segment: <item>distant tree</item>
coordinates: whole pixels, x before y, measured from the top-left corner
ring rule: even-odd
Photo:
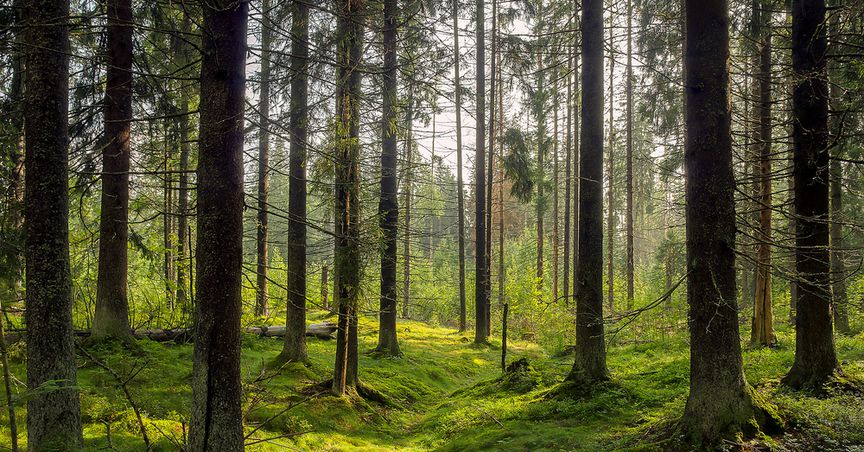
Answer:
[[[826,70],[827,36],[825,17],[826,8],[824,0],[794,0],[792,4],[792,60],[796,81],[793,93],[793,127],[795,206],[796,220],[796,268],[798,287],[795,360],[789,372],[784,378],[783,382],[793,388],[820,387],[840,370],[836,355],[832,326],[830,272],[829,231],[829,194],[828,115],[829,95]]]
[[[104,103],[104,132],[102,186],[96,308],[93,320],[92,335],[97,338],[108,336],[126,339],[131,337],[129,318],[129,304],[127,295],[129,174],[132,107],[133,20],[131,0],[110,0],[107,5],[107,17],[108,21],[106,83]]]
[[[26,348],[27,386],[30,394],[27,400],[27,416],[28,450],[78,450],[83,444],[79,396],[77,387],[72,310],[73,306],[69,248],[68,155],[69,42],[69,1],[33,0],[25,5],[26,79],[26,95],[23,99],[26,179],[24,199],[25,213],[26,310],[25,319],[27,327]]]
[[[454,89],[456,140],[457,202],[458,228],[459,290],[459,296],[460,304],[459,309],[460,315],[459,328],[463,333],[466,329],[467,318],[466,309],[467,311],[465,280],[465,226],[463,168],[462,130],[461,111],[462,107],[461,98],[460,60],[459,37],[459,23],[458,19],[459,5],[459,0],[453,0],[452,4],[454,52]]]
[[[582,79],[582,120],[579,182],[578,237],[578,257],[574,290],[576,297],[576,358],[568,379],[575,384],[588,384],[608,378],[604,335],[602,278],[603,274],[603,239],[602,235],[603,219],[602,185],[603,159],[603,63],[604,41],[602,0],[583,0],[581,21],[583,66]]]
[[[243,0],[224,0],[203,3],[200,123],[197,198],[197,309],[192,382],[192,406],[189,436],[190,449],[197,451],[242,451],[244,447],[241,405],[240,356],[240,337],[243,219],[243,154],[248,2]]]
[[[260,91],[258,109],[259,135],[258,152],[257,235],[256,239],[257,251],[256,274],[257,278],[255,312],[255,316],[266,316],[268,312],[268,269],[269,265],[268,248],[268,199],[270,188],[269,176],[270,170],[270,128],[271,66],[272,26],[270,17],[272,13],[271,0],[261,0],[261,30],[260,77]],[[305,267],[305,262],[297,262]]]

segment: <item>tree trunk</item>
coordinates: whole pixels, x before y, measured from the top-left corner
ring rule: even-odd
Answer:
[[[195,345],[193,357],[192,400],[189,440],[191,451],[242,451],[244,447],[241,404],[240,360],[240,337],[243,219],[243,134],[248,3],[244,1],[228,0],[203,6],[199,150],[197,197],[197,290]]]
[[[359,212],[360,179],[359,108],[362,72],[357,69],[362,56],[364,4],[363,0],[343,0],[338,3],[338,17],[337,34],[339,41],[337,52],[337,78],[336,95],[338,119],[335,156],[336,174],[336,204],[337,219],[335,241],[335,270],[338,284],[335,290],[339,308],[335,369],[332,390],[337,395],[343,395],[348,387],[355,387],[357,382],[357,304],[360,285]]]
[[[799,288],[796,323],[796,348],[794,364],[783,380],[792,388],[819,387],[839,371],[833,336],[831,312],[829,233],[828,105],[829,97],[826,74],[825,0],[795,0],[792,6],[793,25],[792,30],[793,69],[797,82],[793,94],[793,129],[796,227],[796,266]]]
[[[404,208],[405,224],[403,238],[403,290],[402,317],[408,319],[410,314],[411,264],[410,244],[411,236],[411,223],[413,184],[413,163],[414,149],[413,130],[414,112],[413,108],[414,98],[414,82],[413,77],[407,81],[408,87],[408,96],[406,110],[406,139],[404,145],[405,158],[403,196],[404,194]]]
[[[558,298],[559,274],[559,261],[558,257],[560,244],[559,239],[559,186],[558,123],[558,110],[559,102],[557,78],[557,74],[555,74],[555,81],[553,87],[553,156],[553,210],[552,253],[552,300],[557,302]]]
[[[459,1],[453,0],[452,6],[453,10],[454,68],[454,95],[455,103],[457,176],[457,198],[459,270],[459,284],[460,318],[459,329],[463,333],[467,327],[467,312],[465,270],[465,242],[464,193],[463,172],[461,106],[460,56],[459,39],[459,23],[458,19]]]
[[[272,27],[270,19],[271,7],[271,0],[261,0],[261,41],[260,72],[260,92],[258,109],[259,135],[258,153],[257,232],[256,274],[257,278],[256,293],[255,316],[266,316],[268,312],[268,231],[268,212],[270,133],[269,129],[270,103],[270,54]],[[288,259],[289,266],[295,262]]]
[[[608,138],[607,184],[608,183],[606,199],[607,211],[606,235],[608,241],[606,263],[607,306],[610,312],[614,312],[614,247],[616,228],[615,222],[616,220],[614,204],[615,164],[615,148],[614,109],[615,105],[614,98],[614,79],[615,57],[614,50],[610,50],[609,59],[610,70],[609,77],[609,129]],[[610,15],[610,49],[614,46],[614,36],[613,17]]]
[[[537,167],[536,184],[537,188],[536,211],[537,218],[536,272],[536,290],[541,301],[544,284],[544,233],[545,199],[544,195],[545,177],[545,164],[544,160],[546,149],[545,145],[546,139],[546,126],[545,103],[533,101],[535,110],[534,114],[537,121]],[[545,95],[545,73],[543,65],[542,54],[538,52],[537,57],[537,96],[542,99]],[[542,9],[537,12],[542,16]]]
[[[572,110],[573,106],[572,97],[572,72],[574,71],[572,50],[568,49],[568,62],[566,84],[567,84],[566,99],[566,127],[565,148],[566,146],[565,167],[564,220],[563,229],[563,297],[565,304],[570,304],[570,252],[571,206],[572,202],[571,193],[572,172],[571,171],[573,157],[572,122]]]
[[[775,338],[773,326],[771,258],[772,226],[772,182],[771,155],[772,137],[771,108],[772,97],[771,88],[772,79],[771,70],[771,40],[769,4],[765,1],[761,5],[759,32],[760,57],[759,94],[759,138],[758,142],[759,150],[759,223],[756,274],[753,327],[751,333],[751,343],[769,346],[775,344]]]
[[[602,213],[603,131],[603,0],[583,0],[582,28],[582,45],[583,65],[582,91],[583,95],[581,141],[583,147],[580,153],[579,227],[578,236],[579,241],[576,286],[577,309],[576,316],[576,357],[568,380],[580,385],[608,379],[603,322],[602,273],[603,258]]]
[[[626,79],[626,186],[626,213],[625,218],[626,226],[626,264],[627,296],[626,307],[628,311],[633,309],[634,297],[634,251],[633,192],[633,79],[632,56],[633,52],[632,45],[632,23],[633,13],[632,0],[627,0],[627,48]]]
[[[487,182],[486,187],[487,191],[486,202],[486,229],[485,242],[486,246],[487,280],[487,296],[485,313],[486,317],[486,337],[491,336],[491,279],[493,212],[492,208],[493,194],[494,156],[496,138],[495,120],[496,108],[495,99],[497,71],[496,65],[498,52],[497,47],[497,32],[498,0],[492,0],[492,49],[490,61],[491,65],[490,81],[491,85],[490,96],[489,132],[488,136],[489,142],[488,152],[489,156],[487,164]]]
[[[398,101],[397,34],[398,0],[386,0],[384,4],[384,76],[382,128],[381,178],[380,199],[378,213],[384,242],[381,255],[379,331],[378,344],[376,351],[387,356],[397,356],[401,354],[397,338],[396,324],[397,318],[396,304],[397,298],[396,283],[398,224],[397,141],[397,128],[398,120],[396,106]]]
[[[180,145],[180,166],[178,200],[178,233],[177,256],[177,303],[186,314],[192,311],[188,301],[191,296],[191,289],[187,289],[187,284],[186,280],[187,270],[191,272],[191,246],[188,242],[191,238],[188,222],[189,210],[189,183],[188,178],[189,160],[191,151],[189,117],[190,112],[188,87],[181,90],[180,113],[178,122]],[[181,39],[179,48],[181,67],[186,67],[191,59],[189,45]],[[191,33],[191,21],[189,15],[183,12],[183,33]],[[187,260],[187,252],[190,256]]]
[[[321,285],[320,290],[322,301],[322,308],[326,310],[330,309],[329,301],[328,278],[328,265],[326,264],[322,266]]]
[[[292,3],[292,19],[291,30],[292,44],[291,67],[292,71],[290,109],[289,182],[287,277],[286,333],[282,351],[279,359],[284,362],[306,362],[308,358],[304,331],[306,327],[307,262],[306,251],[307,233],[306,229],[307,215],[307,195],[306,178],[308,107],[308,69],[309,5],[301,0]]]
[[[79,396],[77,386],[72,313],[72,284],[70,271],[68,217],[68,123],[69,44],[68,25],[69,3],[64,1],[33,0],[25,9],[25,40],[29,47],[26,59],[26,94],[23,100],[26,174],[25,195],[25,257],[27,286],[25,320],[28,328],[26,352],[27,388],[31,393],[27,400],[28,450],[75,450],[83,446]],[[39,390],[53,383],[58,387],[53,390]]]
[[[841,161],[837,160],[831,160],[831,181],[830,185],[831,205],[831,223],[830,227],[831,253],[831,284],[833,291],[833,313],[836,331],[840,334],[850,334],[848,311],[848,305],[845,263],[845,255],[842,225],[842,180],[843,174]]]
[[[686,0],[685,77],[685,97],[687,133],[685,154],[686,196],[687,288],[691,350],[690,357],[690,390],[681,424],[684,434],[695,444],[707,447],[717,444],[724,435],[732,435],[748,428],[754,419],[761,425],[765,424],[766,414],[758,407],[744,376],[737,313],[735,255],[735,183],[733,175],[728,63],[729,47],[728,0]]]
[[[475,177],[475,312],[475,344],[487,343],[489,327],[487,310],[489,294],[489,268],[486,250],[486,187],[485,172],[486,168],[485,129],[485,90],[485,0],[476,0],[476,15],[475,19],[476,27],[476,114]]]
[[[128,259],[127,252],[131,121],[132,117],[132,36],[133,32],[131,0],[110,0],[107,6],[108,25],[106,83],[104,106],[104,122],[105,144],[103,148],[103,164],[96,308],[92,328],[94,338],[111,337],[126,339],[132,337],[129,321],[129,304],[127,296],[127,273]]]

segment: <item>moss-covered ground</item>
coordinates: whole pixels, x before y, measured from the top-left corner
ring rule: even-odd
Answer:
[[[688,348],[683,336],[645,344],[617,345],[609,349],[609,366],[613,379],[578,397],[568,397],[554,391],[572,365],[570,356],[551,356],[535,345],[525,342],[510,343],[508,361],[526,357],[530,366],[503,377],[500,368],[500,343],[479,347],[473,345],[468,334],[407,320],[398,324],[403,358],[376,358],[367,353],[360,357],[360,373],[363,383],[385,395],[389,404],[355,397],[337,398],[320,392],[314,385],[330,377],[335,341],[309,339],[310,366],[290,365],[275,369],[271,361],[281,350],[281,339],[248,336],[243,339],[244,408],[248,450],[466,450],[662,450],[670,447],[660,432],[672,425],[683,409],[688,387]],[[778,331],[780,347],[769,349],[745,349],[746,377],[764,397],[774,401],[789,423],[785,435],[728,446],[732,449],[763,447],[778,450],[864,450],[864,396],[841,391],[815,395],[790,392],[779,386],[779,380],[791,364],[794,351],[791,331]],[[141,341],[131,350],[115,344],[92,347],[87,351],[124,377],[137,372],[127,386],[142,413],[154,450],[177,450],[184,441],[189,406],[192,345]],[[87,450],[144,450],[136,416],[113,376],[81,354],[78,371]],[[864,376],[864,333],[837,340],[839,356],[847,376]],[[11,347],[12,368],[19,397],[24,395],[23,343]],[[376,344],[375,318],[361,319],[360,350],[371,350]],[[0,414],[0,450],[10,446],[5,400],[0,394],[4,408]],[[18,413],[21,442],[26,442],[24,402],[20,401]],[[309,321],[321,321],[319,314]]]

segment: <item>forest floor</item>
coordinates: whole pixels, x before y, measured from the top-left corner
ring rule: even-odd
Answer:
[[[398,324],[403,358],[377,358],[366,352],[360,359],[360,379],[386,397],[386,403],[354,397],[337,398],[323,393],[315,385],[331,376],[335,341],[309,339],[310,364],[273,368],[272,359],[281,351],[281,339],[245,336],[242,345],[245,420],[248,450],[473,450],[663,450],[658,431],[668,430],[682,411],[688,390],[688,348],[683,336],[654,343],[612,346],[608,356],[612,379],[580,397],[562,396],[554,391],[573,364],[570,355],[549,356],[536,345],[518,341],[510,344],[508,361],[526,357],[531,367],[503,376],[500,367],[500,342],[477,348],[466,333],[406,320]],[[189,409],[192,345],[142,341],[130,350],[117,344],[97,346],[79,355],[79,378],[87,450],[144,451],[135,413],[114,376],[91,360],[95,356],[124,379],[135,374],[126,386],[142,415],[154,450],[177,450],[183,442]],[[778,382],[793,360],[793,333],[778,330],[780,346],[770,349],[745,349],[744,361],[747,378],[762,394],[775,402],[789,424],[786,434],[745,444],[729,443],[731,449],[764,447],[776,450],[864,450],[864,395],[840,392],[817,395],[788,392]],[[837,339],[838,353],[847,376],[864,377],[864,333]],[[373,349],[377,340],[375,319],[365,318],[360,324],[360,351]],[[17,379],[17,394],[23,394],[23,342],[11,346],[12,371]],[[5,407],[0,415],[0,449],[9,448],[8,419]],[[18,408],[19,430],[23,442],[25,413],[23,400]],[[309,321],[321,321],[322,315],[312,315]]]

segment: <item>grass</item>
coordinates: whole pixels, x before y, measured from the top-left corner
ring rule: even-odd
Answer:
[[[500,342],[476,348],[468,336],[451,329],[406,321],[398,323],[403,358],[376,358],[365,352],[360,358],[360,376],[363,383],[385,395],[392,402],[386,406],[356,397],[310,396],[310,388],[331,376],[335,341],[309,339],[310,367],[294,364],[274,369],[271,363],[281,349],[280,339],[245,336],[242,344],[245,426],[251,450],[406,450],[657,450],[665,447],[656,432],[673,423],[682,411],[688,388],[688,346],[680,336],[645,344],[610,346],[608,362],[613,378],[579,398],[557,396],[555,389],[572,365],[571,357],[551,357],[535,344],[519,341],[509,344],[509,361],[524,357],[531,364],[520,372],[502,377],[500,366]],[[747,378],[763,396],[775,402],[789,421],[789,431],[781,437],[763,438],[748,445],[791,449],[847,450],[864,444],[864,397],[840,391],[816,396],[786,391],[777,384],[792,362],[794,334],[780,325],[778,348],[745,348],[744,359]],[[185,436],[189,408],[192,346],[141,341],[131,350],[112,343],[89,350],[122,376],[140,370],[128,387],[141,410],[155,450],[176,450]],[[87,449],[143,450],[135,414],[110,373],[79,356],[79,379]],[[864,375],[864,334],[837,339],[838,353],[847,376]],[[377,340],[375,318],[362,318],[359,333],[361,351],[373,350]],[[23,343],[11,348],[12,371],[17,379],[15,392],[22,396],[24,375]],[[8,420],[4,409],[0,417],[0,449],[9,445]],[[18,406],[19,425],[26,417],[24,406]],[[314,314],[309,321],[321,321]]]

